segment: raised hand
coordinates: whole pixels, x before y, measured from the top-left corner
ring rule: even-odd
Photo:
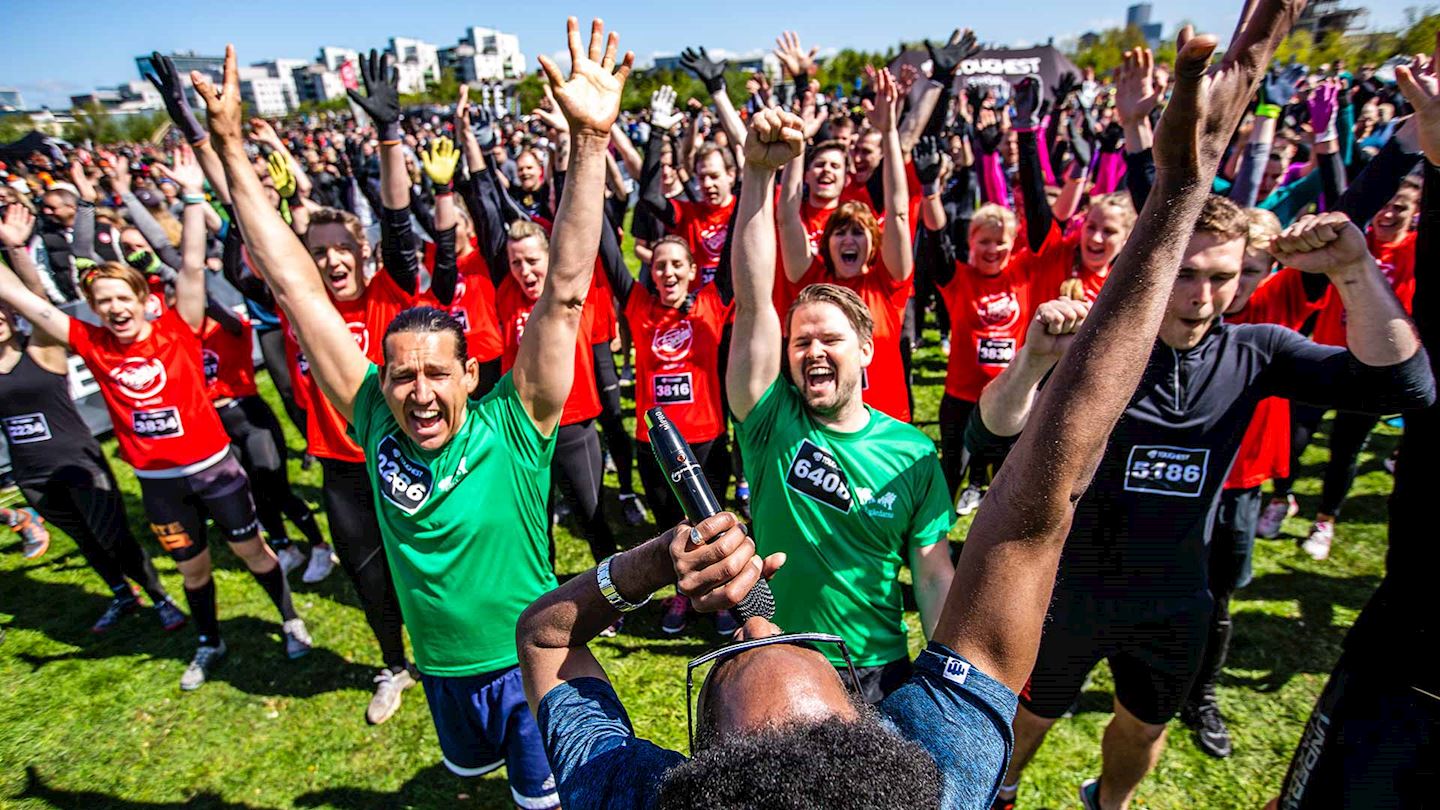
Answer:
[[[1317,140],[1333,140],[1337,135],[1334,129],[1334,118],[1338,105],[1338,100],[1341,89],[1341,80],[1337,78],[1328,78],[1319,82],[1310,92],[1306,102],[1310,115],[1311,128]]]
[[[368,57],[362,53],[359,58],[361,75],[365,85],[367,95],[362,96],[355,89],[347,89],[348,96],[363,109],[375,122],[382,141],[400,140],[401,136],[399,121],[401,114],[398,90],[398,70],[393,66],[391,54],[386,53],[382,55],[372,48]]]
[[[295,195],[298,188],[297,182],[284,155],[278,152],[271,152],[267,157],[267,168],[274,187],[281,199],[288,199]]]
[[[956,28],[945,45],[937,46],[927,39],[925,45],[932,61],[931,78],[943,85],[951,82],[961,62],[974,56],[980,50],[972,30]]]
[[[77,160],[70,163],[68,167],[71,180],[82,200],[93,203],[99,198],[94,186],[87,175],[84,166]]]
[[[804,135],[807,141],[813,138],[818,132],[829,116],[828,106],[822,106],[817,103],[820,87],[818,80],[811,80],[800,100],[799,106],[800,116],[803,122]]]
[[[441,136],[431,141],[429,148],[420,150],[419,155],[424,171],[434,185],[442,190],[451,188],[460,153],[456,149],[451,139]]]
[[[799,117],[792,113],[772,108],[760,111],[751,117],[744,148],[745,165],[772,171],[777,171],[804,151],[803,123]]]
[[[162,163],[154,164],[155,169],[167,178],[173,181],[180,187],[182,194],[202,194],[206,178],[190,147],[185,147],[171,151],[171,166],[167,167]],[[277,156],[272,154],[272,159]]]
[[[792,31],[785,31],[777,39],[774,54],[780,62],[786,75],[794,79],[807,79],[815,73],[814,58],[818,51],[818,46],[812,46],[807,53],[802,47],[797,34]]]
[[[619,36],[612,31],[606,38],[601,19],[593,20],[588,51],[582,50],[577,20],[571,16],[567,21],[567,35],[572,65],[571,76],[567,81],[554,62],[544,55],[537,57],[549,81],[549,87],[572,132],[586,132],[608,138],[611,126],[617,118],[623,89],[633,66],[634,54],[627,51],[618,67],[615,60]]]
[[[674,88],[669,85],[663,85],[652,93],[650,104],[650,122],[652,127],[660,132],[667,132],[684,120],[684,114],[675,110],[674,104],[676,96]]]
[[[569,123],[559,109],[558,103],[548,84],[544,89],[544,98],[541,105],[532,111],[532,114],[539,118],[545,124],[558,133],[565,133],[569,131]]]
[[[1055,86],[1050,89],[1056,110],[1062,109],[1071,101],[1071,97],[1080,92],[1080,83],[1079,78],[1074,72],[1067,72],[1060,75]]]
[[[1272,241],[1269,252],[1283,265],[1293,267],[1304,272],[1323,273],[1331,276],[1348,274],[1365,270],[1369,253],[1364,235],[1343,212],[1327,212],[1317,215],[1306,215],[1285,229]]]
[[[213,86],[208,76],[198,71],[192,71],[191,76],[192,83],[206,108],[209,128],[212,136],[223,145],[230,144],[243,144],[242,124],[243,113],[235,54],[233,45],[227,45],[222,84],[219,88]]]
[[[160,92],[168,114],[172,121],[181,131],[186,140],[192,144],[198,144],[208,139],[209,135],[199,123],[190,107],[182,82],[171,59],[156,52],[152,52],[151,61],[154,73],[146,75],[149,80]]]
[[[1262,82],[1262,95],[1264,102],[1282,107],[1288,104],[1296,94],[1297,86],[1306,73],[1306,67],[1299,65],[1292,65],[1287,69],[1272,68]]]
[[[1040,110],[1043,100],[1043,91],[1041,83],[1036,76],[1026,76],[1020,80],[1015,87],[1014,102],[1016,110],[1013,126],[1018,130],[1034,130],[1039,127],[1040,119]]]
[[[1282,38],[1288,33],[1306,0],[1253,0],[1242,16],[1227,51],[1216,65],[1209,64],[1219,41],[1212,35],[1194,35],[1192,26],[1184,26],[1178,34],[1174,91],[1157,128],[1153,146],[1158,179],[1168,173],[1183,184],[1212,177],[1218,166],[1221,155]]]
[[[681,66],[692,73],[703,82],[706,88],[712,95],[724,91],[726,85],[724,75],[727,64],[725,60],[711,60],[703,46],[698,49],[686,48],[682,53],[679,61]]]
[[[0,243],[9,248],[21,248],[25,246],[34,231],[35,217],[25,206],[16,204],[5,206],[3,221],[0,221]]]
[[[867,119],[873,128],[882,133],[893,130],[899,119],[899,109],[904,96],[894,78],[886,68],[877,69],[867,64],[864,69],[867,82],[875,92],[875,100],[865,99],[861,101]]]
[[[266,146],[273,150],[280,151],[283,145],[278,135],[271,124],[263,118],[255,117],[250,119],[250,139],[255,142]]]
[[[1419,141],[1421,149],[1431,165],[1440,165],[1440,95],[1437,91],[1437,78],[1435,72],[1440,55],[1440,34],[1437,34],[1435,56],[1426,63],[1421,56],[1410,66],[1398,66],[1395,70],[1397,85],[1406,99],[1415,110],[1415,118],[1419,126]]]
[[[123,155],[114,155],[109,162],[111,167],[108,173],[113,190],[120,195],[132,191],[132,176],[130,170],[130,159]]]
[[[1155,80],[1155,69],[1153,51],[1144,47],[1125,52],[1119,71],[1115,94],[1116,113],[1122,125],[1130,125],[1148,116],[1158,103],[1161,91]]]
[[[938,136],[928,135],[920,138],[912,151],[912,159],[916,174],[923,187],[927,188],[935,184],[940,175],[942,167],[942,145]]]
[[[1087,301],[1059,298],[1039,305],[1027,329],[1023,351],[1036,358],[1053,364],[1062,356],[1088,315],[1091,306]]]

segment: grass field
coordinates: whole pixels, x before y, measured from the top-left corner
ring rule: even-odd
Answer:
[[[502,774],[467,783],[444,770],[421,690],[415,689],[391,722],[372,728],[363,719],[379,654],[343,571],[312,587],[293,577],[295,601],[316,639],[313,654],[293,663],[283,657],[274,609],[234,555],[218,552],[216,578],[229,657],[199,693],[181,693],[177,682],[193,650],[193,630],[164,635],[149,609],[103,638],[90,635],[87,628],[105,607],[108,593],[67,538],[57,534],[46,557],[22,561],[18,540],[7,534],[0,544],[0,685],[0,806],[21,808],[209,808],[510,806]],[[1314,699],[1339,653],[1339,642],[1383,574],[1385,500],[1391,481],[1379,464],[1394,446],[1397,431],[1382,427],[1367,453],[1330,561],[1314,564],[1294,546],[1309,524],[1293,518],[1280,539],[1258,543],[1254,582],[1236,600],[1236,637],[1220,692],[1235,738],[1236,755],[1220,763],[1201,754],[1177,721],[1161,764],[1140,789],[1138,807],[1258,807],[1275,793]],[[684,662],[719,642],[706,620],[676,638],[659,632],[659,600],[632,617],[621,636],[594,645],[643,736],[682,750],[685,743]],[[1102,664],[1083,696],[1076,717],[1058,724],[1021,785],[1022,807],[1075,807],[1077,782],[1098,772],[1100,733],[1109,716],[1110,680]],[[918,416],[934,421],[945,370],[932,334],[916,357]],[[1313,514],[1321,467],[1328,456],[1323,433],[1306,454],[1298,488],[1304,515]],[[566,527],[557,530],[559,575],[572,576],[592,565],[587,546]],[[126,491],[134,531],[155,552],[140,506],[138,485],[109,442],[105,446]],[[303,498],[318,506],[319,467],[300,471],[298,436],[286,421],[292,451],[291,476]],[[173,594],[183,593],[174,565],[157,552],[156,564]],[[607,478],[607,508],[618,523],[614,476]],[[641,541],[653,528],[622,530],[625,542]],[[912,652],[920,646],[917,617],[910,613]],[[277,414],[282,412],[264,375],[261,383]],[[967,518],[956,527],[951,539],[964,541]]]

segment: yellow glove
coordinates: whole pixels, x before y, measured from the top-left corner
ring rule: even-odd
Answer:
[[[269,173],[275,188],[281,199],[289,199],[297,193],[297,182],[289,167],[288,162],[284,156],[278,152],[272,152],[267,158]]]
[[[452,187],[452,183],[459,157],[459,153],[450,138],[441,136],[431,141],[429,148],[420,150],[419,156],[425,172],[435,186],[441,189],[448,189]]]

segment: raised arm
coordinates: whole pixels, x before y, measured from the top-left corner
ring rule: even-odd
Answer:
[[[24,281],[8,266],[0,263],[0,303],[7,305],[32,324],[37,334],[42,335],[52,343],[69,348],[69,332],[70,318],[54,306],[40,293]],[[18,254],[23,253],[23,248],[9,250],[9,255],[16,265],[34,271],[33,264],[27,267],[23,264],[29,257],[19,258]],[[27,273],[37,281],[39,277]]]
[[[680,60],[681,66],[694,74],[705,86],[714,104],[719,125],[729,138],[733,148],[737,149],[746,137],[744,126],[727,93],[725,74],[727,63],[724,59],[716,60],[710,59],[704,47],[698,49],[688,48],[683,51]]]
[[[773,302],[776,252],[772,186],[775,171],[802,154],[804,144],[801,118],[789,113],[769,108],[752,116],[749,133],[744,143],[744,175],[736,215],[732,262],[735,303],[734,325],[726,383],[731,410],[736,421],[743,421],[778,377],[783,359],[782,326]]]
[[[288,170],[293,177],[299,194],[308,197],[313,192],[313,184],[304,168],[294,156],[285,142],[279,136],[272,125],[266,119],[255,117],[250,122],[252,140],[262,144],[284,161]]]
[[[456,230],[459,220],[455,199],[454,179],[460,155],[450,138],[441,136],[430,143],[429,148],[419,151],[422,166],[434,189],[435,196],[434,219],[434,265],[431,269],[431,293],[443,304],[448,306],[452,303],[458,277]]]
[[[1223,60],[1207,70],[1217,39],[1193,36],[1188,25],[1179,34],[1175,93],[1160,123],[1156,141],[1157,183],[1088,318],[1039,396],[1031,422],[997,476],[972,528],[934,639],[953,648],[1013,690],[1022,688],[1033,666],[1061,552],[1073,518],[1073,512],[1148,361],[1180,261],[1227,142],[1273,52],[1303,4],[1303,0],[1258,0],[1240,25]]]
[[[169,169],[157,163],[157,168],[180,187],[184,208],[182,216],[182,234],[177,278],[175,284],[175,308],[184,321],[198,333],[203,326],[206,306],[206,279],[205,260],[207,233],[204,210],[207,206],[203,193],[204,175],[192,151],[186,147],[172,152],[172,165]]]
[[[234,202],[235,218],[242,231],[252,265],[265,279],[277,302],[286,314],[324,394],[347,420],[352,419],[355,396],[371,366],[331,301],[315,265],[304,245],[269,203],[246,155],[241,124],[243,115],[234,47],[227,45],[223,86],[216,88],[205,75],[192,71],[192,80],[207,109],[210,130],[223,165]]]
[[[983,389],[978,403],[979,417],[986,430],[995,436],[1005,438],[1020,435],[1030,419],[1039,385],[1063,355],[1090,311],[1090,303],[1062,298],[1042,303],[1038,308],[1028,327],[1024,344],[1010,364]]]
[[[603,220],[606,156],[610,128],[617,116],[624,86],[635,58],[627,51],[617,68],[618,35],[612,31],[606,38],[601,20],[593,20],[588,51],[582,49],[577,20],[571,16],[566,23],[572,70],[568,81],[547,55],[538,57],[557,104],[567,121],[573,150],[566,186],[559,204],[550,243],[549,270],[543,291],[528,321],[514,368],[514,382],[522,403],[541,432],[549,435],[557,424],[573,382],[577,332],[590,287]]]
[[[676,224],[675,210],[666,196],[663,179],[663,151],[665,134],[673,127],[684,119],[684,115],[674,109],[675,91],[667,84],[652,93],[650,106],[651,114],[651,134],[647,144],[639,177],[641,186],[639,205],[645,213],[657,220],[667,228],[673,228]],[[672,160],[679,157],[672,152]]]
[[[802,149],[793,159],[787,162],[781,173],[781,177],[778,210],[775,214],[778,223],[780,257],[784,274],[791,283],[799,282],[810,268],[814,255],[801,212],[804,193],[803,184],[805,154]]]
[[[222,202],[229,205],[230,198],[222,164],[210,141],[209,133],[201,126],[191,110],[186,92],[180,77],[170,58],[162,55],[158,52],[152,52],[151,61],[154,73],[145,75],[160,92],[169,117],[196,154],[197,159],[217,196]]]
[[[1046,194],[1045,181],[1040,159],[1039,126],[1043,89],[1040,81],[1032,76],[1021,80],[1015,87],[1016,116],[1013,123],[1017,133],[1018,159],[1028,244],[1030,252],[1039,252],[1056,222]]]
[[[0,247],[4,248],[5,260],[13,271],[2,271],[18,279],[23,289],[31,293],[33,297],[46,306],[50,306],[39,270],[25,246],[35,225],[35,216],[24,205],[10,205],[5,208],[3,220],[0,220]],[[30,347],[31,352],[40,352],[39,361],[49,370],[61,374],[66,368],[65,348],[68,344],[68,323],[61,340],[57,338],[54,330],[38,328],[34,331]]]
[[[873,128],[881,134],[882,154],[883,158],[881,167],[886,209],[880,248],[882,258],[893,280],[904,281],[910,277],[914,269],[911,223],[909,219],[909,202],[904,157],[897,125],[903,96],[890,72],[885,69],[876,70],[867,66],[866,71],[876,92],[874,101],[865,100],[866,114]]]

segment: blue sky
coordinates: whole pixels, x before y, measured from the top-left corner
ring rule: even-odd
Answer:
[[[807,47],[883,49],[901,39],[940,38],[957,26],[973,27],[982,41],[1015,45],[1039,43],[1121,23],[1130,0],[1003,0],[996,2],[924,0],[861,4],[832,0],[757,0],[561,3],[544,0],[442,2],[438,0],[286,0],[253,0],[96,3],[71,0],[0,0],[5,39],[0,47],[0,87],[19,87],[28,106],[68,107],[68,95],[138,78],[132,59],[141,52],[183,50],[219,55],[227,41],[235,43],[242,63],[280,57],[313,59],[321,44],[358,48],[383,47],[392,35],[416,37],[444,46],[453,44],[467,25],[487,26],[518,34],[533,69],[535,54],[564,50],[564,16],[602,16],[643,63],[658,53],[673,53],[692,43],[739,53],[770,47],[781,30],[796,29]],[[1196,23],[1198,29],[1228,36],[1241,3],[1237,0],[1153,0],[1154,18],[1163,23],[1168,37],[1181,19]],[[1368,28],[1383,30],[1402,26],[1405,8],[1421,0],[1345,0],[1369,8]]]

